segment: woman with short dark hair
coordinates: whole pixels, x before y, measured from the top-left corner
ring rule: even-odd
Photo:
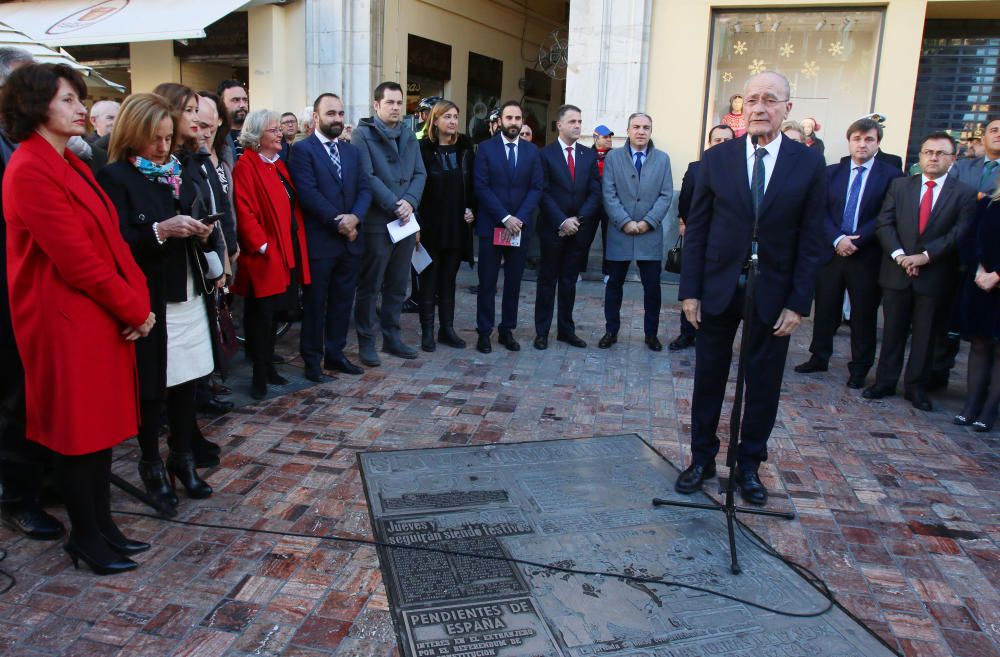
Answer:
[[[7,226],[7,257],[12,325],[24,366],[28,438],[54,451],[58,478],[71,524],[70,537],[64,547],[76,567],[82,559],[96,574],[114,574],[134,569],[138,565],[126,556],[148,549],[150,545],[125,538],[113,521],[110,509],[111,447],[136,434],[138,409],[134,341],[149,334],[155,323],[144,278],[119,230],[115,208],[97,184],[89,168],[66,148],[70,138],[86,132],[86,84],[78,72],[62,64],[34,64],[21,67],[10,76],[0,96],[0,116],[10,137],[20,143],[4,174],[3,205]]]

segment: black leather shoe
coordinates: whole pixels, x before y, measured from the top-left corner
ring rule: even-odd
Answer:
[[[492,352],[492,348],[490,340],[490,336],[487,334],[480,334],[477,341],[477,350],[484,354],[488,354]]]
[[[124,537],[120,540],[113,539],[102,533],[102,536],[107,544],[116,552],[121,555],[126,557],[146,551],[152,546],[148,543],[132,540]]]
[[[226,400],[219,399],[218,397],[212,397],[198,406],[198,411],[205,414],[214,415],[222,415],[232,410],[234,406],[233,402]]]
[[[848,380],[846,384],[848,388],[855,389],[861,389],[864,387],[865,379],[865,375],[850,375]]]
[[[510,351],[516,352],[520,350],[520,346],[519,344],[511,332],[503,332],[498,335],[498,343],[506,347]]]
[[[964,415],[960,414],[954,416],[953,420],[953,424],[960,426],[968,426],[975,422]]]
[[[759,506],[764,506],[767,502],[768,496],[768,492],[766,488],[762,483],[756,470],[749,470],[745,471],[737,466],[733,474],[735,482],[739,487],[741,495],[744,501],[751,504]]]
[[[867,399],[881,399],[887,397],[895,396],[895,387],[884,384],[879,384],[877,383],[863,390],[862,396]]]
[[[382,351],[384,352],[402,359],[412,360],[418,358],[418,352],[414,349],[405,344],[400,341],[395,342],[389,342],[383,343],[383,347]]]
[[[33,503],[7,503],[0,506],[0,521],[6,527],[21,534],[30,539],[43,541],[56,540],[64,534],[64,527],[56,518],[47,513],[39,506]]]
[[[601,338],[598,343],[598,347],[602,349],[607,349],[617,342],[617,334],[605,333]]]
[[[557,335],[557,340],[568,344],[571,346],[579,348],[584,348],[587,346],[586,342],[573,333],[569,334]]]
[[[647,336],[644,341],[647,347],[654,352],[658,352],[662,351],[663,347],[661,343],[656,336]]]
[[[317,383],[323,383],[332,380],[332,378],[326,375],[318,368],[314,369],[310,368],[305,368],[304,377],[308,380]]]
[[[464,349],[467,345],[465,341],[460,338],[454,330],[452,326],[441,326],[438,332],[438,342],[447,346],[458,349]]]
[[[704,465],[693,463],[679,475],[675,483],[675,490],[679,493],[689,495],[701,490],[704,482],[716,475],[716,468],[714,462],[710,462]]]
[[[916,386],[904,394],[904,399],[911,402],[913,407],[923,411],[929,411],[933,410],[933,405],[922,387]]]
[[[533,344],[534,348],[538,350],[546,350],[548,346],[548,338],[545,336],[537,335],[534,339]]]
[[[814,355],[809,360],[794,367],[794,371],[798,373],[807,373],[824,372],[828,370],[828,363],[819,358]]]
[[[682,334],[668,344],[668,349],[671,351],[679,351],[694,346],[696,341],[696,337]]]
[[[324,361],[324,369],[333,371],[337,371],[351,375],[361,375],[365,371],[345,357],[342,357],[338,359],[328,359]]]
[[[276,369],[272,368],[267,375],[267,380],[268,384],[273,385],[284,385],[288,384],[288,380],[284,377],[278,373]]]

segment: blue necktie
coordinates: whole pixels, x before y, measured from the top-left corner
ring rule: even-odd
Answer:
[[[342,166],[339,151],[336,140],[332,140],[328,143],[328,147],[331,159],[335,167],[338,178],[342,178]]]
[[[643,160],[645,156],[645,152],[638,152],[634,154],[635,161],[635,165],[638,175],[641,176],[641,172],[643,164]]]
[[[507,145],[508,151],[507,160],[510,177],[513,180],[515,174],[516,164],[516,156],[515,152],[516,144],[508,143]]]
[[[857,214],[865,168],[860,166],[855,168],[856,176],[851,186],[849,193],[842,220],[841,231],[843,235],[850,235],[854,234],[855,228],[855,216]]]

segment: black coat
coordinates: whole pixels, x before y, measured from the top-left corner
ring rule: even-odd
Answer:
[[[459,194],[461,198],[460,207],[477,210],[476,198],[473,192],[473,178],[475,150],[470,138],[463,134],[459,134],[456,144],[456,153],[462,173],[463,185],[458,190],[448,188],[444,182],[447,178],[436,154],[436,144],[426,137],[419,141],[420,152],[427,177],[418,211],[418,216],[421,227],[421,242],[433,257],[439,243],[436,236],[442,229],[440,222],[453,220],[442,216],[442,208],[447,207],[446,198],[451,194]],[[461,260],[473,265],[474,261],[473,246],[473,228],[459,216],[459,223],[453,227],[459,231],[461,246]]]
[[[178,215],[178,201],[174,199],[169,187],[149,180],[130,163],[122,161],[106,166],[97,176],[98,181],[113,203],[117,212],[123,236],[131,248],[135,260],[146,276],[150,295],[151,309],[158,319],[148,337],[136,341],[140,396],[143,400],[164,399],[166,387],[167,342],[166,327],[166,303],[187,301],[187,268],[193,265],[195,272],[199,271],[197,261],[199,249],[215,249],[214,239],[210,238],[208,246],[202,247],[197,238],[169,239],[162,245],[156,239],[152,225]],[[204,296],[212,330],[213,352],[219,357],[214,295],[204,295],[204,289],[195,284],[195,292]]]
[[[967,338],[987,338],[1000,341],[1000,286],[988,292],[981,290],[974,282],[975,274],[980,264],[986,272],[1000,272],[1000,203],[985,197],[978,202],[976,225],[977,229],[974,252],[971,259],[965,262],[966,270],[959,309],[962,335]]]
[[[6,256],[6,228],[2,210],[2,200],[0,200],[0,347],[14,348],[14,337],[12,328],[8,292]],[[1,181],[9,159],[15,149],[15,145],[8,138],[4,131],[0,127],[0,179]]]

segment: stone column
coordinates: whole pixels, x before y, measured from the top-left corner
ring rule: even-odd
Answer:
[[[131,93],[149,93],[159,84],[165,82],[181,82],[181,70],[179,57],[174,56],[173,41],[146,41],[130,43],[130,59]]]
[[[359,119],[371,115],[371,94],[374,87],[374,74],[380,65],[385,0],[306,0],[306,88],[310,100],[324,92],[335,93],[344,100],[347,121],[356,125]]]
[[[653,0],[574,0],[570,5],[569,36],[569,61],[566,84],[566,102],[580,106],[584,117],[585,135],[589,140],[589,132],[596,124],[604,123],[616,133],[616,144],[624,137],[627,118],[631,113],[645,110],[649,44],[649,29]]]

